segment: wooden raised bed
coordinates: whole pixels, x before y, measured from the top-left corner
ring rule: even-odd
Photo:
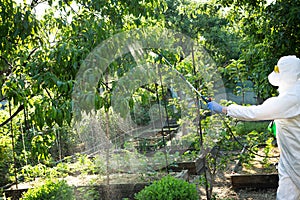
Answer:
[[[134,194],[140,191],[148,185],[150,184],[148,183],[130,183],[126,184],[125,183],[121,184],[102,185],[86,186],[78,186],[74,188],[75,196],[80,199],[82,199],[80,197],[92,190],[98,192],[99,200],[122,200],[123,198],[134,199]],[[6,190],[4,191],[6,198],[10,197],[13,200],[17,200],[21,198],[22,197],[22,193],[26,192],[28,189],[16,189],[12,190]]]
[[[147,182],[125,183],[114,183],[107,185],[109,184],[100,184],[89,186],[90,185],[80,186],[75,186],[74,189],[75,195],[77,198],[75,199],[84,199],[80,197],[92,190],[96,192],[97,192],[97,196],[99,196],[99,200],[121,200],[125,198],[128,198],[129,200],[133,200],[134,198],[135,193],[137,193],[143,189],[147,186],[151,184],[151,181]],[[7,199],[9,197],[13,200],[17,200],[21,198],[22,194],[23,193],[27,191],[29,189],[13,189],[9,190],[5,190],[4,192]],[[173,176],[187,181],[188,181],[189,178],[187,170],[184,170],[179,173],[170,174]]]
[[[233,189],[253,188],[258,189],[277,188],[279,179],[278,174],[252,174],[248,175],[244,174],[235,174],[231,175],[231,181]]]
[[[205,156],[203,154],[201,155],[193,161],[189,161],[179,162],[171,164],[168,168],[168,170],[172,171],[177,172],[184,170],[187,170],[189,175],[198,175],[202,173],[203,173],[204,167],[204,158]]]

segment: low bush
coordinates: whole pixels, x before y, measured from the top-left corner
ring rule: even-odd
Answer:
[[[199,196],[195,184],[188,183],[188,182],[182,179],[178,179],[169,175],[164,177],[158,181],[156,181],[139,192],[135,194],[135,199],[138,200],[191,200],[198,200]]]
[[[47,180],[46,183],[38,187],[30,189],[25,193],[24,193],[22,198],[20,199],[23,200],[39,200],[43,199],[52,200],[75,200],[73,188],[66,183],[66,181],[57,181]]]

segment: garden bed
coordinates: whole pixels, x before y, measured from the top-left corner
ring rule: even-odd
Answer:
[[[258,155],[264,155],[264,149],[262,146],[258,152],[254,159],[247,164],[243,163],[237,162],[233,168],[233,172],[230,176],[232,188],[235,189],[251,188],[256,189],[272,188],[276,189],[278,186],[278,182],[279,180],[276,165],[278,163],[279,157],[275,157],[279,154],[278,148],[273,148],[269,154],[270,158],[263,157]]]
[[[82,200],[84,195],[87,199],[87,194],[90,193],[95,196],[97,196],[102,200],[120,200],[124,198],[133,199],[135,193],[139,192],[153,181],[158,180],[162,177],[167,175],[167,173],[159,173],[146,175],[136,174],[118,174],[112,174],[108,176],[91,175],[69,176],[62,179],[67,181],[68,185],[74,186],[74,191],[77,198]],[[40,179],[36,179],[35,181],[24,183],[19,184],[17,189],[15,185],[8,189],[4,191],[6,197],[10,197],[14,200],[19,199],[23,193],[29,189],[40,185],[44,183],[44,180]],[[168,174],[180,179],[189,180],[188,170],[184,170],[180,172],[173,172]]]
[[[269,188],[277,188],[279,179],[278,174],[254,174],[250,175],[244,174],[235,174],[231,175],[231,181],[232,187],[233,189],[252,188],[260,189]]]
[[[168,167],[168,171],[169,170],[176,172],[184,170],[187,170],[190,176],[191,175],[201,175],[199,174],[203,173],[204,163],[204,156],[203,154],[199,156],[199,157],[192,161],[187,161],[177,162],[172,164]]]
[[[276,165],[278,161],[279,157],[269,158],[267,162],[263,157],[255,156],[251,162],[247,163],[240,163],[240,167],[239,167],[237,172],[233,172],[233,170],[236,166],[237,161],[233,161],[228,164],[226,169],[217,173],[215,179],[213,192],[217,199],[244,200],[272,200],[276,199],[276,195],[278,180]],[[275,146],[270,153],[270,156],[274,156],[279,155],[279,150]],[[201,193],[202,199],[206,199],[205,192],[202,188]],[[264,148],[260,148],[257,154],[263,155]],[[269,185],[263,185],[264,182]],[[263,177],[266,180],[262,180]]]

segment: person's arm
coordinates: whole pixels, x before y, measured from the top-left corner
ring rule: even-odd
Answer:
[[[212,112],[217,113],[223,113],[229,116],[240,119],[248,121],[257,120],[269,120],[283,118],[289,118],[300,114],[300,99],[296,96],[291,95],[289,96],[285,96],[273,97],[266,100],[263,104],[259,105],[247,106],[235,105],[233,104],[227,107],[221,105],[215,102],[209,102],[208,107]]]
[[[231,105],[227,107],[224,111],[228,115],[232,117],[240,119],[249,121],[256,120],[270,120],[284,118],[290,118],[300,114],[300,103],[299,99],[295,96],[289,96],[287,97],[281,96],[277,97],[273,97],[266,100],[263,104],[259,105],[247,106],[235,105]]]

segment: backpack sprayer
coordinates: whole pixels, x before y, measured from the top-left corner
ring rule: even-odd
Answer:
[[[276,125],[275,121],[271,121],[269,125],[268,126],[268,131],[272,133],[273,133],[273,134],[276,139]]]

